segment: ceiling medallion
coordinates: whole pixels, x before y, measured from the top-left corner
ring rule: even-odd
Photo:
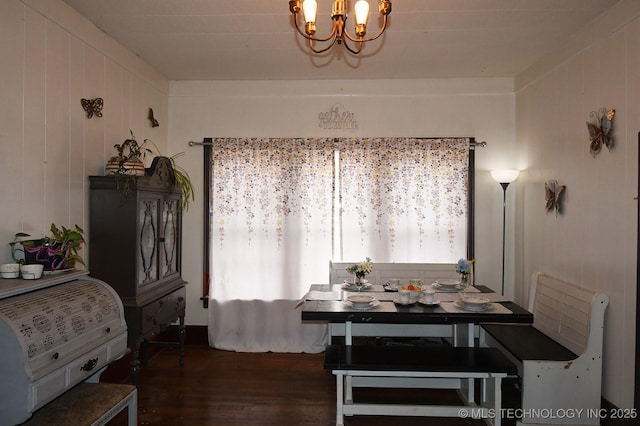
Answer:
[[[346,10],[348,6],[348,0],[333,0],[331,19],[333,20],[331,33],[326,37],[316,37],[316,24],[317,4],[316,0],[289,0],[289,9],[294,16],[295,26],[299,34],[309,40],[310,49],[316,53],[322,53],[328,50],[335,44],[344,45],[347,50],[354,54],[360,53],[365,42],[374,40],[381,36],[387,27],[387,16],[391,13],[392,5],[390,0],[379,0],[379,12],[383,19],[382,25],[378,33],[372,37],[365,37],[369,8],[367,0],[357,0],[354,7],[356,25],[355,26],[355,37],[350,35],[345,26],[347,18]],[[316,48],[314,42],[330,42],[324,48]],[[304,33],[300,26],[300,19],[305,20]],[[355,43],[355,47],[350,46],[348,41]]]

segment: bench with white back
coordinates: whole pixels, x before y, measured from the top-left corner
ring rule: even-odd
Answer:
[[[482,324],[480,334],[481,346],[497,346],[517,365],[522,393],[522,417],[519,424],[573,424],[598,425],[600,418],[588,414],[600,409],[601,399],[603,338],[604,318],[609,299],[607,295],[577,286],[541,273],[535,273],[532,277],[528,310],[534,314],[533,325],[497,324]],[[581,413],[575,416],[558,416],[564,412]]]

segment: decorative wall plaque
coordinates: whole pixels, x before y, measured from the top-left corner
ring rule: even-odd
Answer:
[[[355,119],[355,115],[347,110],[342,104],[335,104],[327,111],[319,113],[319,127],[323,129],[358,129],[358,123]]]
[[[545,193],[546,205],[545,209],[547,214],[555,210],[556,217],[560,210],[560,198],[563,192],[567,187],[564,185],[558,185],[557,180],[551,180],[545,183]]]
[[[154,127],[154,128],[159,126],[159,122],[157,120],[154,116],[154,112],[152,108],[149,108],[148,113],[148,118],[151,123],[151,126]]]
[[[598,112],[592,111],[590,114],[591,121],[586,123],[588,128],[590,141],[590,152],[593,157],[599,152],[604,144],[610,151],[613,144],[612,123],[615,113],[615,109],[607,109],[603,107],[598,110]]]
[[[94,115],[98,117],[102,117],[103,100],[102,98],[88,99],[81,99],[81,104],[84,110],[87,114],[87,118],[91,119]]]

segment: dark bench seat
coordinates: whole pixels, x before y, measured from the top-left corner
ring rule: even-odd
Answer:
[[[515,365],[511,362],[496,348],[455,347],[444,345],[424,347],[398,346],[364,346],[330,345],[326,348],[324,364],[325,369],[334,370],[405,371],[444,373],[494,373],[513,374],[517,372]]]
[[[408,416],[459,417],[461,409],[468,409],[469,417],[484,418],[489,424],[500,425],[500,417],[492,415],[501,411],[501,379],[517,372],[516,366],[496,348],[456,347],[444,345],[425,347],[334,345],[326,347],[324,366],[336,376],[337,411],[336,424],[343,425],[345,415],[383,415]],[[482,380],[479,406],[473,401],[464,401],[465,405],[458,406],[356,403],[353,399],[351,380],[355,378],[370,379],[383,379],[370,387],[393,387],[393,379],[426,380],[453,381],[457,381],[463,385],[473,387],[473,379]],[[421,385],[413,381],[411,387],[433,387],[429,385]]]
[[[602,355],[604,318],[609,299],[605,294],[595,292],[540,273],[535,273],[532,277],[528,310],[534,314],[534,325],[484,324],[480,325],[480,345],[499,348],[517,366],[522,396],[521,405],[523,416],[518,423],[524,425],[535,425],[549,423],[544,412],[560,412],[574,410],[579,413],[597,412],[601,405]],[[586,415],[582,418],[558,418],[553,421],[557,424],[599,425],[599,417]]]
[[[486,324],[481,327],[498,342],[499,342],[520,362],[526,359],[537,360],[548,360],[567,361],[576,359],[579,356],[532,326],[528,325],[510,324]]]

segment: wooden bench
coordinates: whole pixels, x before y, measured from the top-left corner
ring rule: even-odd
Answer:
[[[522,393],[522,415],[521,424],[580,424],[599,425],[599,419],[595,416],[582,416],[559,418],[549,415],[567,410],[574,412],[582,409],[586,412],[599,409],[601,401],[602,359],[604,316],[609,300],[605,294],[590,291],[540,273],[535,273],[532,277],[530,292],[529,309],[534,315],[534,325],[482,324],[480,332],[480,346],[498,347],[517,365]]]
[[[22,424],[22,426],[46,426],[53,425],[98,426],[105,425],[119,413],[127,408],[127,425],[132,426],[137,425],[137,390],[135,386],[124,384],[96,383],[83,382],[63,394],[35,412],[29,420]]]
[[[517,372],[516,367],[497,348],[475,348],[441,345],[430,347],[331,345],[326,348],[324,366],[336,376],[336,425],[344,425],[344,416],[357,415],[426,416],[433,417],[463,417],[461,410],[471,418],[484,418],[490,424],[501,425],[500,413],[502,400],[501,389],[501,379]],[[410,379],[434,378],[439,379],[480,379],[479,405],[472,401],[465,401],[467,405],[443,405],[372,403],[354,402],[353,395],[349,380],[354,377],[383,378],[390,380],[395,378]],[[468,380],[472,387],[474,381]]]

